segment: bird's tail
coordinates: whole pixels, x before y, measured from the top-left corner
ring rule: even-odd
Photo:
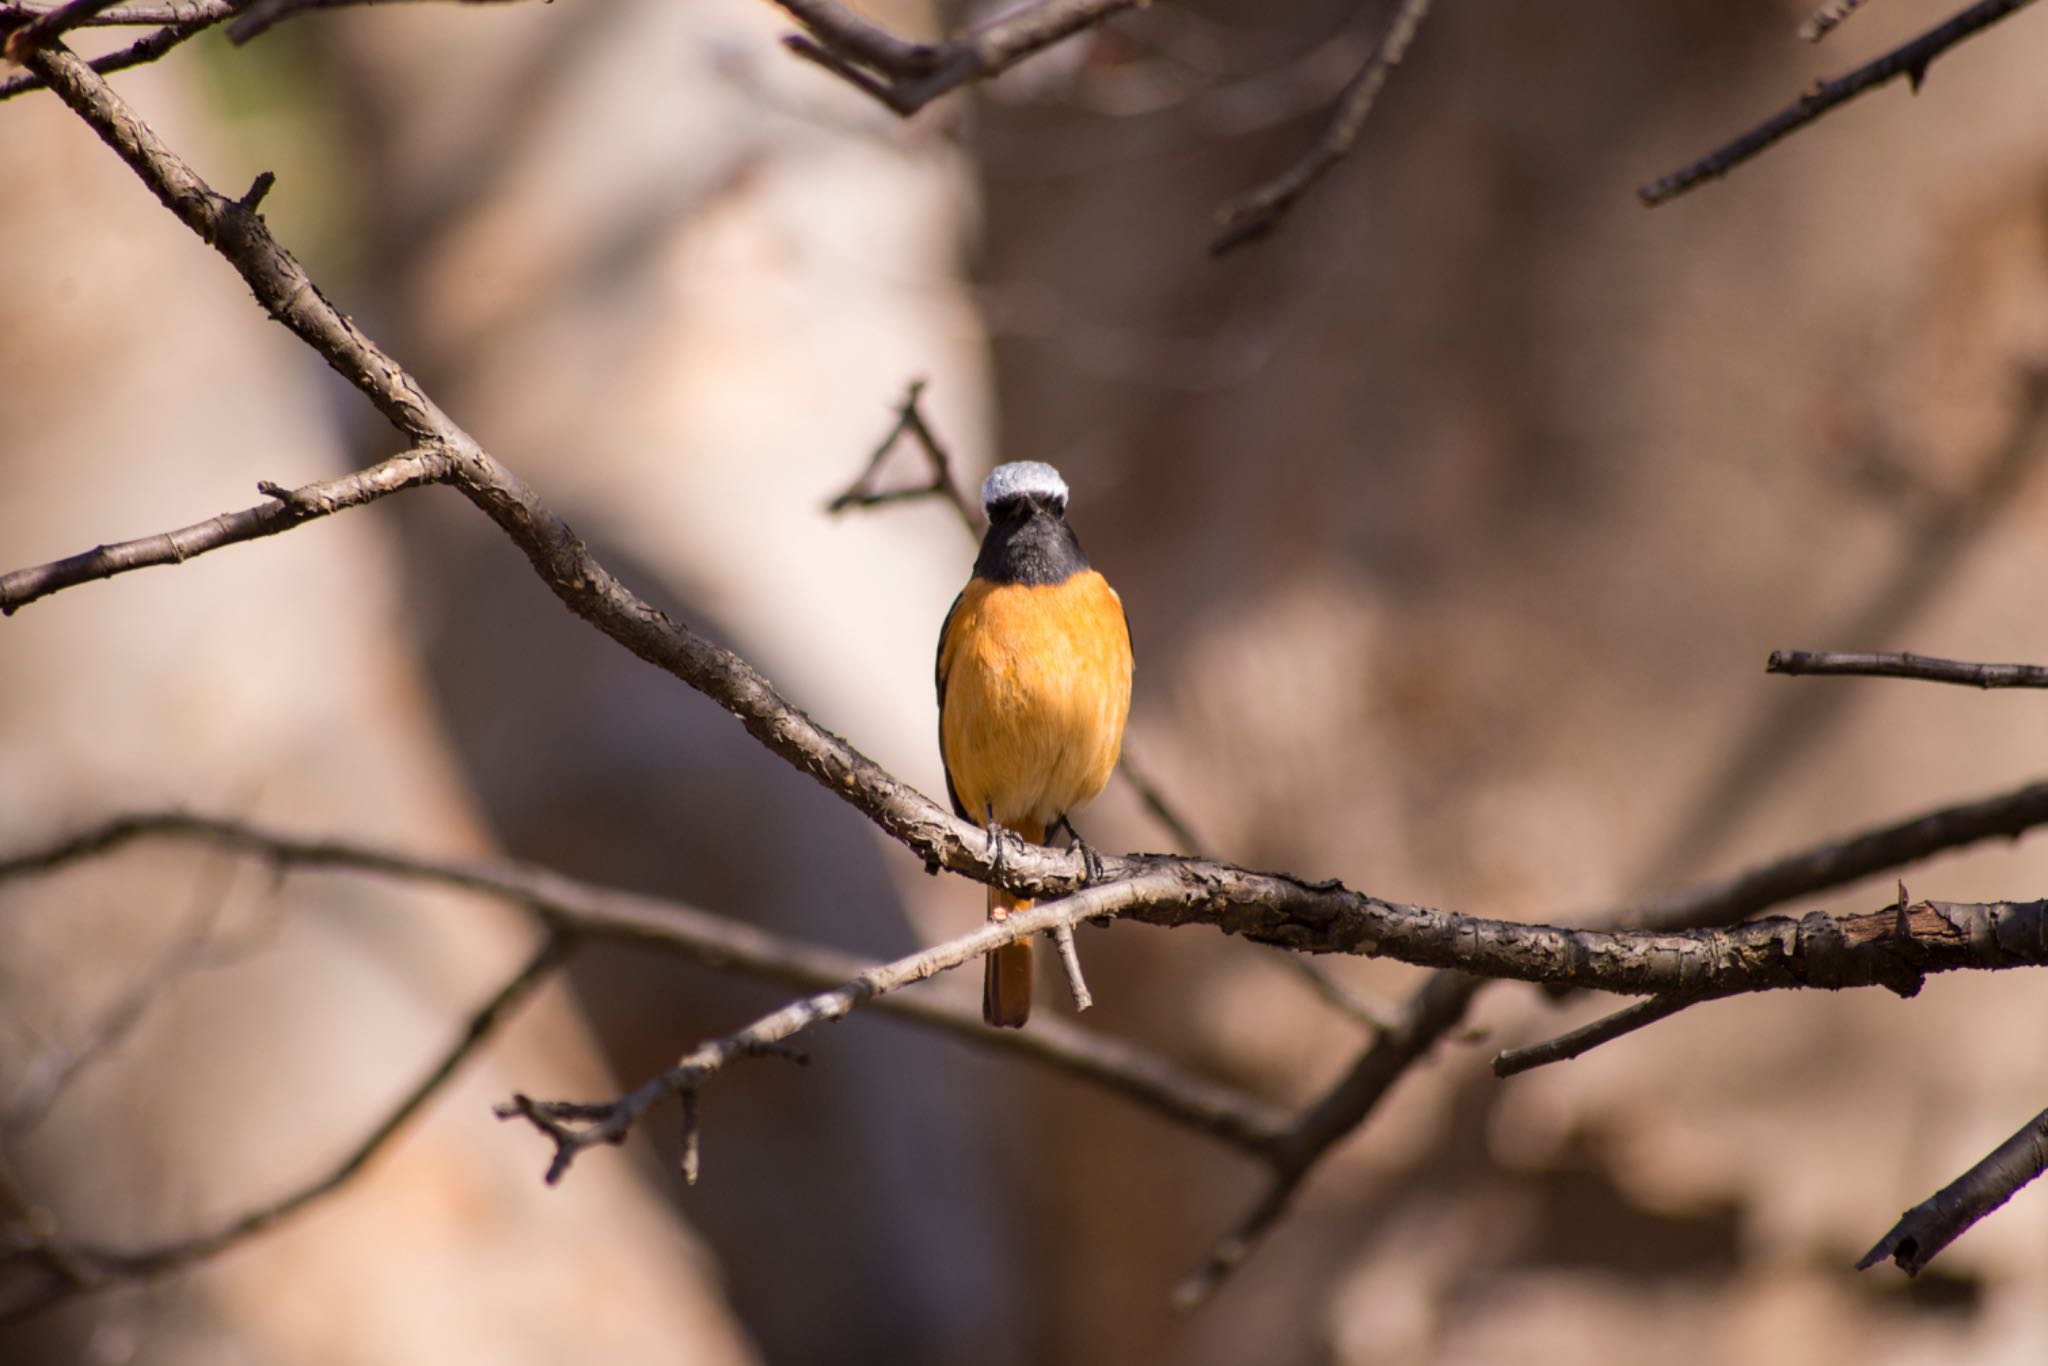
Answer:
[[[1033,970],[1033,949],[1029,938],[995,949],[985,956],[983,1014],[985,1024],[996,1027],[1022,1027],[1028,1020],[1032,1002]],[[1010,914],[1030,909],[1033,900],[1017,898],[991,885],[987,897],[988,917],[992,922],[1006,919]],[[1018,830],[1019,834],[1035,843],[1042,839],[1042,830]]]

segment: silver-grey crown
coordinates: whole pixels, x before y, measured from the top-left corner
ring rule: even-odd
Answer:
[[[998,503],[1021,496],[1028,496],[1042,501],[1055,499],[1064,505],[1068,496],[1068,487],[1054,466],[1038,461],[1021,461],[998,465],[987,477],[980,492],[984,511],[991,510]]]

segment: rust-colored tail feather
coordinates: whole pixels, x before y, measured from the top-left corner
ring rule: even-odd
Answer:
[[[1031,1007],[1033,975],[1033,954],[1031,942],[1027,939],[994,950],[985,957],[983,1012],[985,1023],[995,1027],[1022,1027],[1027,1022]],[[991,886],[988,890],[988,916],[991,921],[1002,921],[1011,913],[1028,909],[1034,903],[1028,899],[1018,899]]]

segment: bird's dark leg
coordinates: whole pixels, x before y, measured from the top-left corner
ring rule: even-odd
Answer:
[[[1069,848],[1080,853],[1084,866],[1084,885],[1100,881],[1103,875],[1103,866],[1100,858],[1091,846],[1085,842],[1071,822],[1069,814],[1063,813],[1053,826],[1054,831],[1064,829],[1069,841]]]

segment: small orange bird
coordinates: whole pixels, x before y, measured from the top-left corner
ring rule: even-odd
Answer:
[[[1118,760],[1131,694],[1134,663],[1127,618],[1119,597],[1090,565],[1065,517],[1068,488],[1054,467],[1037,461],[997,466],[982,486],[982,500],[989,524],[968,584],[954,602],[942,626],[936,661],[940,748],[953,810],[963,819],[1004,827],[1037,844],[1104,787]],[[983,1015],[990,1026],[1021,1027],[1030,1015],[1032,981],[1032,946],[1025,940],[997,950],[985,959]],[[987,903],[991,921],[1032,905],[990,886]]]

